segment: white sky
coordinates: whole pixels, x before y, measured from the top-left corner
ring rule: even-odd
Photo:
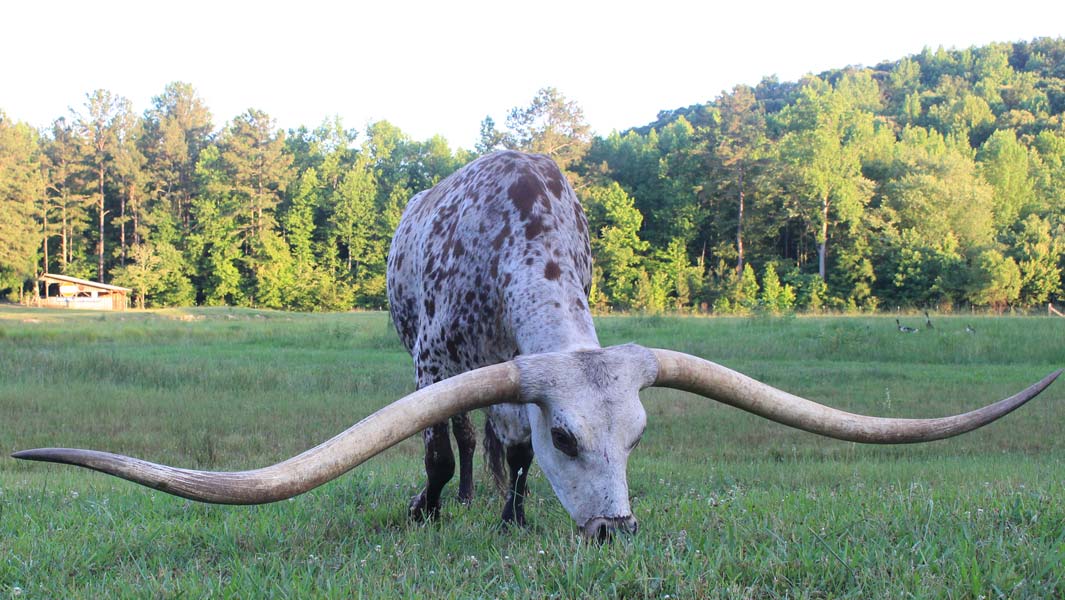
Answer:
[[[501,124],[510,107],[527,105],[539,88],[552,85],[583,107],[588,121],[599,135],[651,122],[660,110],[704,102],[739,83],[753,84],[774,73],[783,81],[850,64],[870,65],[920,52],[925,45],[964,48],[989,42],[1065,36],[1065,1],[944,1],[700,1],[656,0],[652,2],[549,0],[452,2],[388,0],[325,2],[315,0],[242,2],[189,0],[162,2],[14,0],[0,6],[0,111],[41,128],[83,104],[87,92],[100,87],[131,99],[136,112],[143,112],[169,81],[191,82],[212,111],[216,128],[252,106],[268,112],[282,128],[317,125],[331,115],[341,115],[346,126],[362,130],[369,121],[386,118],[417,140],[439,133],[455,147],[472,147],[486,114]]]

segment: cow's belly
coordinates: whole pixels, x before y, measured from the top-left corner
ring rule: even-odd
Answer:
[[[504,447],[509,447],[519,444],[529,443],[531,439],[531,430],[528,417],[526,413],[527,406],[523,404],[497,404],[484,409],[491,422],[494,433]]]

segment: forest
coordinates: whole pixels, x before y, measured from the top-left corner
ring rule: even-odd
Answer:
[[[252,108],[219,127],[191,83],[171,82],[142,114],[118,94],[103,89],[89,92],[82,103],[41,131],[0,111],[0,294],[15,302],[33,297],[35,278],[46,271],[127,286],[139,307],[222,305],[315,311],[385,307],[385,265],[390,239],[408,199],[481,154],[504,148],[549,154],[565,170],[589,217],[595,263],[591,303],[597,310],[731,314],[914,309],[1022,311],[1062,300],[1065,268],[1065,39],[1039,39],[964,49],[934,49],[873,67],[849,66],[785,83],[769,76],[754,87],[739,85],[707,102],[660,112],[655,122],[602,136],[593,135],[578,104],[553,87],[542,88],[527,105],[511,108],[500,124],[486,116],[474,149],[452,149],[443,137],[415,140],[386,120],[351,130],[336,117],[316,127],[281,130],[267,113]]]

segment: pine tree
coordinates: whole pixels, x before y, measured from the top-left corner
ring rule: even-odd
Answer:
[[[274,211],[282,199],[284,190],[292,176],[291,167],[294,158],[285,151],[285,137],[283,132],[276,130],[273,119],[261,111],[251,109],[233,120],[219,139],[220,165],[224,172],[227,191],[235,211],[234,216],[247,248],[265,231],[273,229],[275,225]]]
[[[106,282],[105,273],[105,255],[106,241],[105,218],[108,213],[105,187],[110,180],[114,166],[114,159],[120,139],[126,133],[122,130],[131,121],[125,117],[131,109],[128,100],[114,95],[107,90],[99,89],[86,96],[85,114],[78,114],[74,125],[81,143],[80,153],[82,161],[92,173],[92,193],[95,197],[97,267],[96,278],[101,282]]]
[[[36,132],[26,124],[12,122],[4,113],[0,111],[0,293],[6,292],[16,296],[21,293],[23,280],[34,275],[38,244],[41,240],[41,226],[38,222],[38,202],[44,191],[39,162],[40,154]]]
[[[114,154],[114,176],[116,188],[119,198],[119,215],[112,221],[119,225],[119,254],[121,267],[126,265],[128,243],[140,244],[145,232],[143,224],[145,215],[144,198],[144,189],[147,182],[146,161],[139,147],[139,142],[143,134],[143,122],[131,112],[125,111],[119,115],[116,129],[117,139]]]
[[[72,125],[62,117],[53,122],[49,136],[44,141],[44,171],[47,206],[46,216],[59,235],[59,253],[55,261],[59,273],[69,274],[68,265],[74,261],[75,249],[89,226],[88,210],[94,203],[93,197],[85,193],[87,174],[80,160],[79,151],[80,143]],[[46,239],[50,232],[46,229],[45,233]],[[47,264],[45,270],[51,270]]]
[[[190,226],[189,217],[192,198],[198,194],[196,179],[196,166],[201,152],[211,141],[212,127],[211,114],[192,86],[186,83],[174,82],[167,85],[163,93],[152,100],[152,106],[146,113],[140,149],[146,160],[148,185],[151,197],[162,204],[159,208],[170,212],[172,219],[183,233],[187,233]]]

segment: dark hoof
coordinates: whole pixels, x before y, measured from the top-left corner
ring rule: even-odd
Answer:
[[[474,495],[472,489],[470,490],[460,490],[458,494],[458,501],[465,506],[470,506],[473,500]]]
[[[519,520],[511,518],[503,518],[500,522],[499,527],[502,532],[519,531],[528,529],[528,525],[525,519],[523,518]]]
[[[501,519],[502,527],[505,528],[513,527],[524,528],[528,525],[523,510],[516,513],[508,507],[504,511]]]
[[[426,493],[424,489],[410,501],[408,516],[411,520],[418,521],[430,521],[439,518],[439,503],[429,507],[426,497]]]

